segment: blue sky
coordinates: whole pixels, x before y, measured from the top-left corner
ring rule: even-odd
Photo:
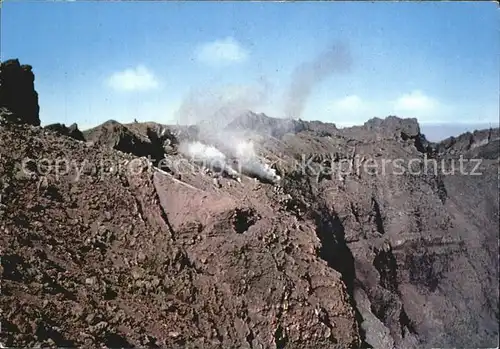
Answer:
[[[313,60],[333,43],[342,42],[348,46],[352,59],[350,71],[340,74],[332,74],[314,84],[300,117],[332,122],[342,125],[359,124],[374,116],[398,115],[404,117],[416,117],[424,124],[459,123],[466,124],[499,123],[499,67],[500,39],[498,7],[494,2],[430,2],[426,3],[314,2],[82,2],[10,1],[3,2],[1,28],[2,59],[15,58],[34,67],[43,125],[54,122],[77,123],[84,129],[112,118],[126,123],[136,118],[141,121],[152,120],[165,123],[187,120],[180,107],[197,98],[201,105],[231,102],[273,116],[283,117],[286,92],[291,83],[293,70],[302,63]]]

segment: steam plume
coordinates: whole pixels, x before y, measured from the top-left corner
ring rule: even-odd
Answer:
[[[219,170],[226,173],[233,178],[238,178],[240,173],[244,173],[250,175],[254,175],[261,179],[271,182],[277,182],[281,179],[271,167],[260,159],[254,148],[253,142],[240,139],[234,138],[224,144],[230,157],[229,159],[225,154],[214,146],[205,144],[198,141],[194,142],[184,142],[180,144],[179,151],[184,155],[188,157],[193,161],[208,168]]]
[[[272,182],[278,182],[281,178],[276,174],[276,170],[273,169],[260,158],[254,147],[254,143],[251,141],[246,141],[242,139],[235,138],[230,145],[230,148],[233,153],[232,154],[237,161],[238,165],[238,170],[239,172],[257,176],[259,178]]]
[[[343,44],[335,44],[312,60],[301,64],[292,72],[291,83],[285,97],[285,117],[295,119],[300,118],[308,98],[315,86],[333,74],[346,72],[350,69],[352,62],[351,56],[348,47]]]
[[[211,133],[215,130],[219,130],[225,126],[243,113],[249,110],[254,110],[264,105],[267,101],[270,86],[266,81],[262,80],[257,84],[253,85],[230,85],[222,87],[211,87],[203,89],[197,89],[191,90],[187,97],[183,101],[176,115],[178,122],[185,124],[196,124],[204,131]]]
[[[225,154],[224,154],[216,148],[212,146],[207,145],[197,141],[198,142],[185,142],[181,143],[179,147],[179,151],[184,155],[190,158],[194,162],[204,166],[208,168],[215,169],[225,172],[230,176],[237,177],[238,173],[228,164],[227,159]]]
[[[255,150],[252,142],[246,140],[242,133],[235,131],[224,130],[225,126],[248,111],[264,104],[269,93],[269,85],[263,80],[256,86],[229,86],[223,89],[193,90],[183,102],[177,114],[178,120],[190,124],[196,124],[199,128],[199,139],[195,142],[183,142],[179,148],[180,152],[194,161],[210,168],[217,168],[234,177],[241,173],[253,175],[268,181],[275,182],[280,180],[274,169],[270,168],[258,155]],[[216,145],[221,147],[221,151]]]

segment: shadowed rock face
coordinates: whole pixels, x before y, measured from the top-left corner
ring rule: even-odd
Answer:
[[[10,122],[24,123],[37,126],[40,125],[38,99],[38,95],[34,87],[34,75],[32,71],[32,67],[28,65],[21,65],[18,59],[4,61],[0,63],[0,107],[6,108],[12,113],[8,118]]]
[[[310,204],[320,221],[318,236],[323,242],[322,257],[335,269],[340,271],[346,284],[351,291],[362,320],[361,324],[366,341],[375,347],[456,347],[487,346],[495,343],[498,337],[496,322],[498,315],[497,286],[498,264],[495,240],[498,236],[498,191],[497,182],[498,146],[495,158],[483,158],[477,172],[480,176],[455,173],[448,176],[430,173],[395,175],[388,169],[385,175],[372,175],[365,172],[326,179],[319,177],[306,179],[299,185],[291,181],[288,191],[295,199]],[[368,133],[374,129],[358,128],[350,141],[357,138],[356,153],[361,157],[376,159],[402,159],[407,163],[414,158],[424,160],[425,153],[420,152],[411,139],[386,138],[377,132],[378,141],[370,144]],[[441,154],[437,163],[449,172],[451,164],[447,162],[442,166],[439,160],[449,155]],[[349,158],[349,148],[340,144],[342,156]],[[471,172],[474,164],[465,167]],[[475,150],[488,147],[486,143]]]
[[[290,123],[255,114],[233,123],[256,139],[259,153],[277,167],[284,178],[276,186],[243,176],[241,183],[193,165],[188,172],[180,165],[162,173],[137,156],[161,156],[176,164],[183,160],[176,150],[179,139],[197,140],[197,129],[145,123],[123,125],[113,120],[84,133],[87,142],[78,142],[65,134],[10,122],[0,129],[0,216],[3,277],[1,302],[3,311],[1,342],[6,346],[29,346],[42,343],[53,346],[165,347],[222,348],[361,348],[494,347],[498,340],[498,129],[480,131],[436,144],[427,142],[415,119],[372,119],[362,126],[338,129],[333,124],[299,121]],[[62,157],[77,165],[60,174],[36,166],[42,158],[56,160]],[[460,167],[459,158],[470,159]]]

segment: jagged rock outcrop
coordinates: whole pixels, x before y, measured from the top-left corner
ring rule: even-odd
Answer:
[[[132,124],[124,125],[114,120],[109,120],[100,126],[84,131],[84,136],[87,141],[91,142],[97,146],[105,146],[141,157],[149,157],[154,164],[163,159],[165,154],[173,152],[178,142],[176,137],[169,129],[153,123],[143,124]]]
[[[68,127],[64,124],[56,123],[55,124],[51,124],[44,127],[44,129],[55,131],[61,135],[67,136],[81,141],[85,141],[85,139],[82,132],[78,129],[78,127],[76,123],[74,123]]]
[[[3,118],[10,122],[18,123],[24,123],[37,126],[40,126],[38,98],[38,95],[34,87],[34,75],[32,71],[32,67],[28,65],[21,65],[18,59],[12,59],[0,63],[0,108],[4,108],[12,113],[3,113]]]
[[[413,118],[409,119],[402,119],[395,116],[389,116],[385,119],[377,118],[373,118],[366,122],[364,126],[367,130],[372,131],[379,133],[386,134],[391,134],[395,136],[402,135],[403,137],[414,138],[420,135],[420,128],[417,119]]]
[[[247,112],[233,120],[226,126],[226,130],[231,130],[235,131],[240,130],[253,131],[260,134],[268,134],[273,137],[280,138],[285,134],[290,133],[295,133],[305,130],[304,122],[298,120],[273,118],[269,117],[264,114],[258,114],[251,112]]]
[[[499,128],[493,128],[486,130],[477,130],[473,132],[468,132],[456,137],[449,137],[438,144],[437,149],[440,153],[444,154],[449,157],[457,157],[466,155],[469,157],[477,157],[494,159],[494,158],[498,157],[498,150],[500,146],[500,133]]]

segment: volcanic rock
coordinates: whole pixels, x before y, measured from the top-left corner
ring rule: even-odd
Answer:
[[[81,141],[85,141],[85,139],[82,132],[78,129],[78,127],[76,123],[74,123],[68,127],[64,124],[56,123],[55,124],[51,124],[44,127],[45,129],[54,131],[60,134],[61,135],[67,136]]]
[[[258,114],[251,112],[247,112],[232,120],[226,127],[226,129],[235,131],[238,130],[250,130],[260,134],[268,134],[273,137],[280,138],[287,133],[295,133],[305,130],[304,122],[291,119],[282,119],[269,117],[264,114]]]
[[[114,120],[109,120],[100,126],[84,131],[84,136],[86,140],[98,146],[103,146],[112,148],[127,153],[133,154],[139,157],[148,157],[155,165],[164,158],[165,154],[174,152],[175,148],[178,143],[177,139],[171,131],[171,130],[158,124],[151,123],[143,124],[132,124],[124,125]]]
[[[38,126],[40,125],[38,99],[38,95],[34,87],[34,75],[32,71],[32,67],[28,65],[21,65],[18,59],[12,59],[0,63],[0,107],[8,110],[13,114],[2,114],[9,122],[22,123]]]

